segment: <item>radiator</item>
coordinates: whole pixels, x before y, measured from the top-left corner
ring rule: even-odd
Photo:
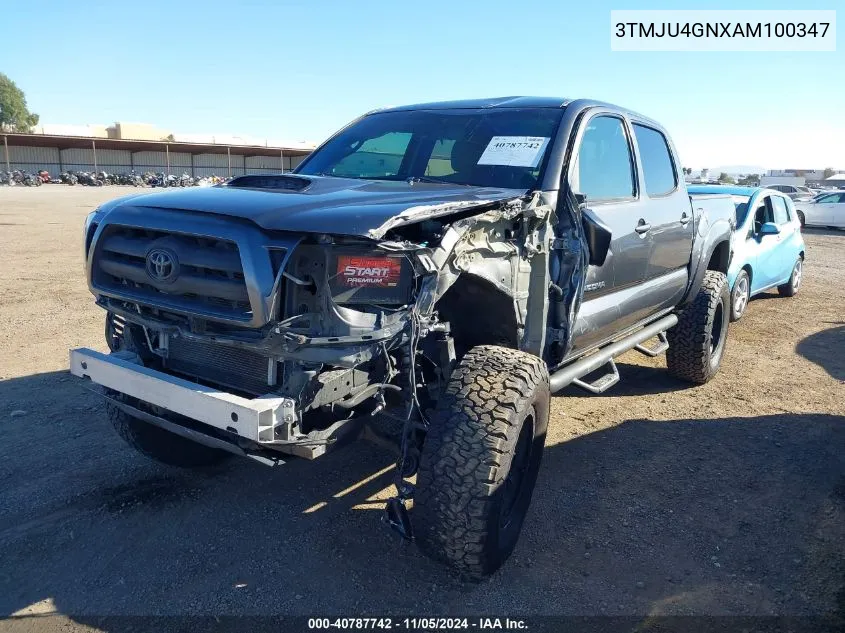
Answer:
[[[257,395],[262,395],[273,391],[276,382],[275,361],[258,353],[241,348],[210,342],[190,340],[180,337],[170,336],[168,342],[168,356],[164,364],[170,371],[218,385]]]

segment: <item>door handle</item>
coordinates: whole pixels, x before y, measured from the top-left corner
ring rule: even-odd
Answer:
[[[691,216],[685,211],[682,215],[680,219],[680,223],[684,226],[690,222],[691,218]]]
[[[652,226],[643,219],[640,219],[636,227],[635,226],[635,231],[639,234],[643,234],[647,233]]]

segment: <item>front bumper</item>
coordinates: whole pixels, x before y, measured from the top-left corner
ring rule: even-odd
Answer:
[[[93,382],[107,388],[235,435],[268,448],[285,443],[289,439],[286,434],[297,418],[295,400],[277,396],[263,396],[253,399],[248,399],[184,380],[140,365],[122,354],[103,354],[87,348],[70,350],[70,371],[73,375],[89,379]]]

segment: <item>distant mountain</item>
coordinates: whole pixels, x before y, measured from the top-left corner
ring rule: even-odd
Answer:
[[[717,177],[722,172],[732,175],[759,174],[764,174],[768,171],[764,167],[752,165],[726,165],[709,168],[709,174]]]

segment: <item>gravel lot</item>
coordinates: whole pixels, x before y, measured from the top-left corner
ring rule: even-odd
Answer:
[[[808,230],[805,281],[800,295],[790,300],[771,293],[753,301],[744,320],[732,326],[721,374],[704,387],[691,388],[666,376],[663,361],[629,353],[619,363],[623,381],[603,398],[572,391],[554,399],[546,455],[527,524],[514,556],[493,578],[478,585],[464,584],[380,525],[379,500],[389,493],[391,455],[373,444],[359,443],[312,463],[294,462],[273,470],[241,459],[203,474],[173,470],[145,460],[123,444],[109,426],[98,398],[67,372],[67,349],[84,345],[103,350],[103,313],[94,306],[82,273],[81,222],[98,203],[135,190],[112,187],[93,189],[54,185],[36,189],[0,188],[0,525],[0,616],[15,615],[0,626],[25,630],[97,628],[105,615],[221,615],[490,614],[494,615],[815,614],[845,612],[845,241],[845,232]]]

